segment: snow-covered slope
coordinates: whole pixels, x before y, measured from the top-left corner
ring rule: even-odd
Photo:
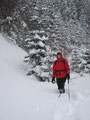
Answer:
[[[59,99],[58,94],[57,85],[46,82],[38,82],[36,78],[33,76],[26,76],[24,72],[26,69],[24,62],[23,64],[23,59],[26,54],[23,50],[12,44],[8,43],[4,37],[0,34],[0,120],[90,120],[90,114],[89,116],[90,106],[90,76],[88,75],[81,77],[77,77],[77,75],[73,74],[71,75],[71,79],[69,87],[70,89],[70,100],[69,102],[68,93],[68,85],[66,82],[66,93],[61,95]]]

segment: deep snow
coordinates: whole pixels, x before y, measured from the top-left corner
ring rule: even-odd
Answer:
[[[89,116],[90,106],[90,76],[88,75],[87,75],[80,77],[76,74],[71,74],[71,78],[69,87],[70,91],[70,100],[69,102],[68,93],[68,85],[66,82],[66,93],[61,95],[59,99],[58,94],[57,85],[49,82],[39,82],[35,76],[26,76],[25,73],[27,67],[23,61],[24,57],[26,54],[23,50],[13,44],[9,43],[0,33],[0,120],[90,120],[90,114]]]

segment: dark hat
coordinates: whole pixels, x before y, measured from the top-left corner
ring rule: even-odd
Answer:
[[[62,55],[59,51],[57,54],[58,55]]]

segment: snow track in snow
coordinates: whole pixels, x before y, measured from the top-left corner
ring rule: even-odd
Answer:
[[[54,116],[54,120],[78,120],[82,120],[82,119],[80,119],[80,118],[77,111],[78,111],[78,107],[79,109],[81,105],[83,103],[85,103],[85,101],[90,101],[90,94],[86,94],[86,95],[80,92],[76,92],[75,94],[75,91],[71,91],[70,97],[70,101],[69,99],[67,93],[68,95],[68,91],[66,91],[66,93],[61,95],[59,100],[58,98],[57,101],[57,108],[56,112]],[[79,112],[81,110],[80,108]],[[86,120],[84,118],[83,120]],[[89,120],[88,118],[87,120]]]

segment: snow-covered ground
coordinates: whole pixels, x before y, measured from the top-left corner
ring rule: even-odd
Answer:
[[[24,57],[26,54],[23,50],[13,44],[9,43],[0,33],[0,120],[90,120],[90,76],[88,75],[87,75],[80,77],[79,76],[75,74],[71,74],[71,78],[69,86],[68,86],[67,82],[66,85],[66,93],[61,95],[59,99],[58,95],[59,96],[58,94],[57,85],[49,82],[39,82],[36,78],[35,76],[26,76],[25,73],[26,67],[23,61]],[[69,101],[68,92],[68,87],[69,87],[70,93],[70,99]]]

